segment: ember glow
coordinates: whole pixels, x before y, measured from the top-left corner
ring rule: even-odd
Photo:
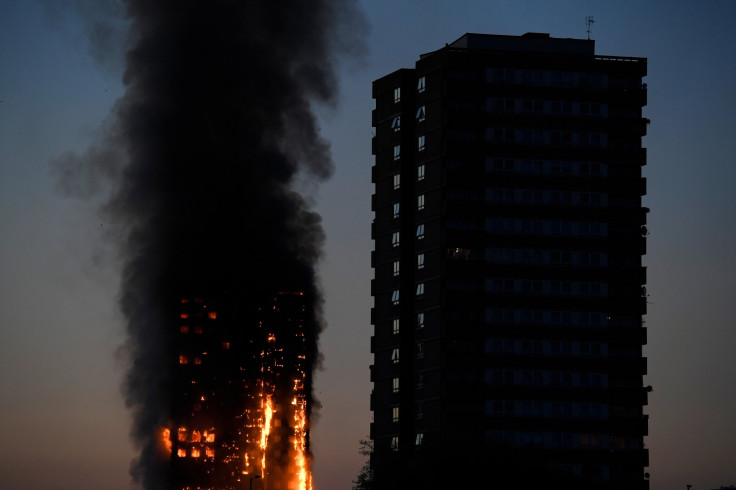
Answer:
[[[171,458],[175,489],[235,489],[252,479],[256,488],[312,490],[312,479],[308,443],[309,411],[306,387],[308,380],[306,323],[309,317],[302,293],[280,292],[259,307],[234,305],[228,301],[218,304],[223,314],[209,315],[212,302],[200,297],[181,299],[179,307],[186,310],[186,320],[200,325],[202,334],[196,335],[178,325],[173,328],[179,335],[179,350],[175,357],[179,367],[177,383],[184,391],[175,396],[172,424],[177,428],[176,441],[170,439],[171,428],[162,429],[163,438],[171,445],[166,453]],[[182,358],[200,361],[182,363]],[[178,313],[179,323],[185,317]]]

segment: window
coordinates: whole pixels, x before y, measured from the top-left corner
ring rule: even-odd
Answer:
[[[400,174],[394,174],[393,177],[393,189],[395,190],[400,188]]]
[[[394,393],[398,393],[399,391],[399,378],[397,377],[392,379],[392,392]]]
[[[396,103],[400,102],[401,98],[401,89],[402,88],[398,87],[394,89],[394,103]]]
[[[398,364],[399,362],[399,348],[394,348],[392,351],[391,359],[393,364]]]
[[[425,195],[423,194],[417,196],[417,210],[423,210],[425,206]]]
[[[422,359],[423,357],[423,347],[422,343],[417,343],[416,346],[416,358],[418,359]]]
[[[392,320],[392,331],[394,335],[395,335],[399,334],[400,330],[400,320],[397,318],[396,318]]]
[[[393,261],[393,276],[398,276],[400,272],[400,261],[396,260],[398,261]]]
[[[416,436],[415,445],[418,447],[422,445],[423,441],[423,433],[418,433]],[[417,418],[421,418],[422,415],[419,411],[417,414]]]
[[[425,120],[426,113],[425,106],[420,106],[417,111],[416,115],[416,119],[420,122]]]
[[[421,401],[416,403],[416,418],[418,419],[422,419],[423,417],[423,405]]]
[[[417,228],[416,235],[417,239],[423,239],[425,235],[424,223],[417,226]]]
[[[392,234],[392,246],[394,247],[398,247],[400,243],[400,233],[397,231]]]
[[[399,422],[399,408],[398,406],[394,406],[393,408],[392,406],[392,422],[396,423]]]
[[[417,314],[417,328],[423,328],[425,324],[425,313],[422,312]]]
[[[418,78],[417,90],[419,94],[420,93],[424,92],[426,88],[426,80],[424,76]]]
[[[393,132],[398,132],[400,129],[400,116],[395,116],[392,121],[391,128],[395,131]]]
[[[416,296],[423,296],[425,291],[424,283],[418,283],[417,285],[416,292]]]
[[[399,436],[392,436],[391,441],[391,447],[392,451],[397,452],[399,449]]]
[[[417,167],[417,181],[421,181],[424,180],[425,176],[425,165],[422,164]]]
[[[393,206],[393,218],[398,218],[399,216],[400,207],[400,203],[394,203]]]
[[[400,145],[395,145],[393,148],[393,159],[396,160],[400,159]]]
[[[426,136],[422,135],[418,137],[418,151],[423,151],[425,148],[425,137]]]
[[[424,263],[425,257],[424,253],[422,253],[417,255],[417,269],[423,269],[424,267]]]
[[[399,290],[394,290],[392,293],[392,304],[394,305],[398,305],[399,303]]]

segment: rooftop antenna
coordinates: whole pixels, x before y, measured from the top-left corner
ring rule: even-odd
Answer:
[[[590,40],[591,38],[591,26],[595,21],[593,16],[588,16],[586,17],[587,35],[587,39]]]

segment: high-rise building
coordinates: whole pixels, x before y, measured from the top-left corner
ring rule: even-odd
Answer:
[[[647,489],[648,452],[643,443],[647,430],[644,345],[647,339],[642,317],[646,312],[645,274],[646,222],[643,136],[648,122],[641,114],[647,99],[645,58],[596,55],[593,40],[552,38],[548,34],[530,33],[520,36],[468,34],[441,49],[421,56],[413,69],[400,69],[374,82],[373,197],[373,297],[371,350],[373,471],[381,489],[399,486],[446,484],[487,473],[489,481],[559,479],[588,488]]]
[[[311,376],[306,358],[313,355],[309,312],[302,292],[279,292],[259,300],[240,300],[224,295],[215,300],[201,297],[183,297],[178,306],[178,319],[173,337],[178,364],[175,374],[171,418],[163,437],[171,465],[171,490],[233,490],[245,488],[292,489],[307,490],[312,488],[308,449],[308,410]]]

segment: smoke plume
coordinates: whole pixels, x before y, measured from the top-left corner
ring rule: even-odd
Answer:
[[[134,413],[133,439],[140,451],[130,470],[135,479],[149,489],[167,487],[167,465],[156,457],[156,436],[172,410],[172,321],[179,296],[190,292],[246,298],[282,289],[300,290],[313,301],[314,327],[311,350],[315,353],[321,299],[314,275],[323,237],[319,216],[309,209],[308,199],[293,190],[296,179],[324,180],[333,170],[328,144],[320,136],[312,105],[336,103],[335,65],[338,57],[356,50],[363,25],[356,0],[240,0],[124,0],[130,30],[124,78],[125,94],[116,103],[101,140],[84,155],[62,157],[55,168],[65,185],[90,190],[96,177],[107,177],[112,193],[103,206],[103,214],[115,229],[123,264],[120,297],[128,333],[125,351],[130,363],[124,386],[126,401]]]

